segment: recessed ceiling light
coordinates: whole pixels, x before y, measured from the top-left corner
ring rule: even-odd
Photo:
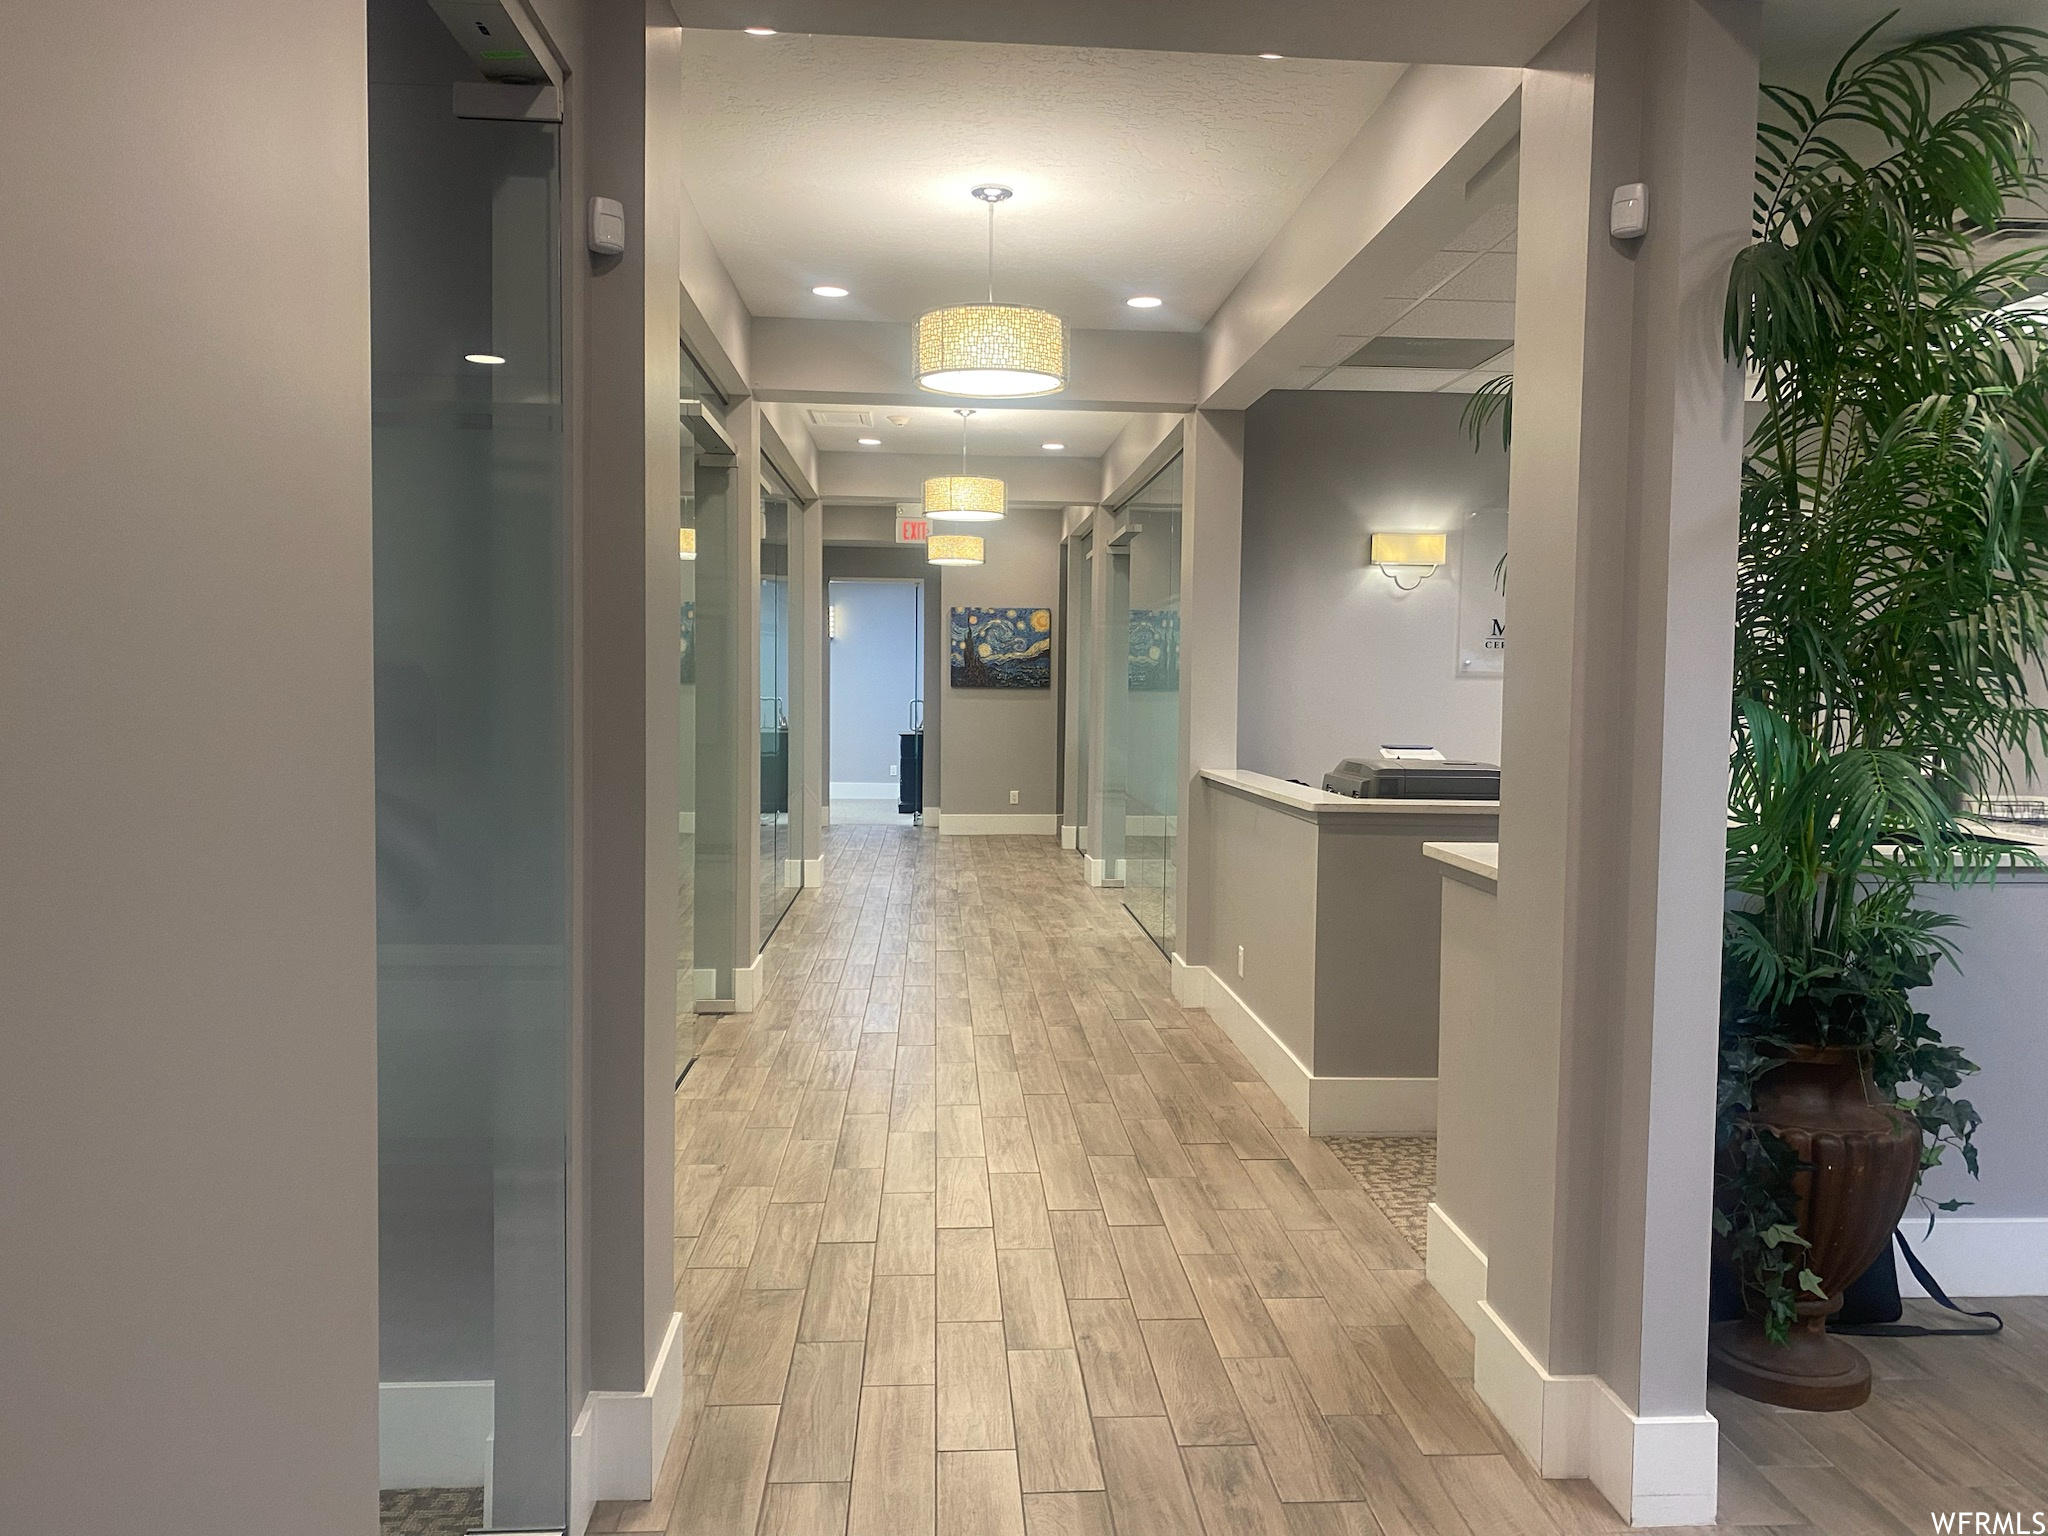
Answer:
[[[1046,442],[1041,445],[1043,450],[1048,451],[1064,451],[1066,444],[1059,442]]]
[[[465,354],[465,361],[475,364],[491,366],[503,365],[507,360],[502,356],[486,353]]]
[[[758,37],[769,37],[778,35],[776,29],[763,26],[751,26],[743,29],[747,35]]]
[[[1278,53],[1268,52],[1257,55],[1261,59],[1271,61],[1275,61],[1283,59],[1284,55]]]
[[[1157,296],[1145,295],[1129,297],[1126,302],[1129,307],[1140,309],[1150,309],[1160,307],[1163,303],[1163,299]]]
[[[868,437],[864,437],[857,439],[860,446],[879,446],[882,440]]]
[[[827,284],[813,286],[811,292],[816,296],[834,299],[847,297],[849,293],[848,289],[842,286]]]

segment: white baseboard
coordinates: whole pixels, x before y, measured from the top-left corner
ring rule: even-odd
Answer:
[[[1486,1294],[1487,1258],[1472,1239],[1434,1200],[1427,1206],[1427,1236],[1426,1275],[1433,1287],[1444,1297],[1456,1314],[1476,1335],[1480,1326],[1479,1307]]]
[[[862,781],[832,781],[828,792],[833,800],[882,800],[897,801],[899,797],[899,785],[896,780],[870,782]]]
[[[1916,1253],[1946,1292],[1953,1297],[2019,1297],[2048,1295],[2048,1217],[1980,1217],[1963,1214],[1938,1214],[1932,1232],[1927,1234],[1925,1221],[1910,1208],[1902,1226]],[[1902,1262],[1897,1272],[1902,1296],[1922,1296],[1926,1294]]]
[[[1202,1003],[1300,1123],[1312,1135],[1394,1136],[1435,1134],[1437,1082],[1435,1078],[1316,1077],[1213,968],[1189,966],[1187,971],[1202,971],[1203,978],[1176,984],[1190,996],[1202,996]]]
[[[734,969],[735,994],[733,1012],[750,1013],[757,1009],[766,987],[766,954],[757,954],[750,966]]]
[[[830,802],[820,805],[818,813],[820,826],[832,825],[831,809]]]
[[[819,858],[808,858],[801,861],[803,885],[808,889],[823,884],[823,859]]]
[[[695,830],[696,813],[692,811],[678,811],[678,829],[679,835],[693,835]]]
[[[1084,868],[1086,883],[1093,887],[1118,888],[1124,884],[1125,866],[1123,860],[1107,861],[1089,856],[1084,859]]]
[[[1596,1375],[1555,1375],[1547,1371],[1484,1299],[1478,1303],[1474,1369],[1475,1389],[1545,1478],[1589,1478],[1617,1512],[1636,1527],[1712,1525],[1716,1517],[1718,1485],[1718,1423],[1709,1412],[1666,1416],[1638,1416]]]
[[[1175,952],[1170,957],[1170,977],[1172,996],[1182,1008],[1207,1008],[1207,967],[1189,965],[1179,953]]]
[[[962,813],[938,812],[938,830],[941,835],[1007,835],[1056,836],[1058,831],[1058,819],[1055,813]]]
[[[638,1392],[596,1391],[589,1392],[578,1425],[586,1430],[585,1485],[582,1491],[590,1501],[651,1499],[683,1406],[685,1356],[680,1344],[681,1314],[673,1314],[645,1386]],[[572,1489],[572,1503],[580,1502]]]
[[[1061,848],[1069,850],[1077,849],[1078,844],[1078,833],[1079,829],[1076,825],[1062,822],[1059,833]]]
[[[380,1382],[378,1413],[380,1486],[389,1489],[484,1486],[490,1467],[489,1443],[494,1430],[494,1380]]]

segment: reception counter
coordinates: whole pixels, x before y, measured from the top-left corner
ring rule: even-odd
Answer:
[[[2048,1131],[2037,1109],[2048,1088],[2048,1033],[2040,1028],[2040,957],[2048,951],[2048,870],[2012,869],[1993,882],[1924,890],[1922,900],[1962,923],[1945,934],[1959,948],[1960,967],[1940,966],[1933,985],[1915,998],[1947,1040],[1960,1046],[1983,1069],[1960,1089],[1986,1117],[1978,1138],[1983,1177],[1971,1179],[1953,1154],[1927,1178],[1923,1191],[1931,1200],[1954,1198],[1969,1202],[1960,1213],[1938,1215],[1930,1234],[1922,1208],[1909,1210],[1908,1227],[1916,1249],[1953,1294],[1991,1297],[2048,1293]],[[1427,1273],[1432,1283],[1477,1334],[1496,1214],[1487,1203],[1510,1159],[1528,1155],[1526,1148],[1504,1143],[1498,1128],[1511,1122],[1501,1106],[1528,1086],[1515,1078],[1517,1053],[1503,1048],[1498,1007],[1497,844],[1442,840],[1423,850],[1440,884],[1441,941],[1436,1105],[1438,1180],[1428,1215]],[[1900,1274],[1905,1292],[1920,1294],[1910,1275]]]
[[[1190,870],[1201,872],[1201,889],[1190,890],[1190,963],[1175,978],[1183,1002],[1207,1007],[1311,1134],[1425,1135],[1436,1127],[1440,866],[1423,856],[1424,843],[1491,839],[1497,835],[1498,802],[1361,800],[1242,770],[1209,770],[1199,776],[1200,815],[1190,819]]]

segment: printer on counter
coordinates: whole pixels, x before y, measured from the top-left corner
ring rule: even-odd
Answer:
[[[1498,800],[1501,770],[1494,764],[1447,760],[1441,752],[1428,746],[1382,745],[1378,756],[1344,760],[1323,778],[1323,790],[1356,798],[1426,800]]]

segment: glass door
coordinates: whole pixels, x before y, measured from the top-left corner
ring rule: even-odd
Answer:
[[[569,928],[568,548],[560,311],[559,129],[552,123],[462,120],[450,113],[450,82],[476,78],[467,56],[426,0],[371,0],[369,84],[379,1096],[380,1456],[387,1519],[446,1519],[448,1529],[563,1527],[567,1511],[567,1137],[570,997]]]
[[[790,745],[790,539],[793,497],[764,470],[760,522],[760,931],[764,946],[801,888],[803,866],[792,837]]]
[[[1182,493],[1180,458],[1176,457],[1122,509],[1132,531],[1127,543],[1129,592],[1126,632],[1120,649],[1127,658],[1127,694],[1121,716],[1125,733],[1124,899],[1127,907],[1165,954],[1172,954],[1177,934],[1177,872],[1179,789],[1179,644]]]

